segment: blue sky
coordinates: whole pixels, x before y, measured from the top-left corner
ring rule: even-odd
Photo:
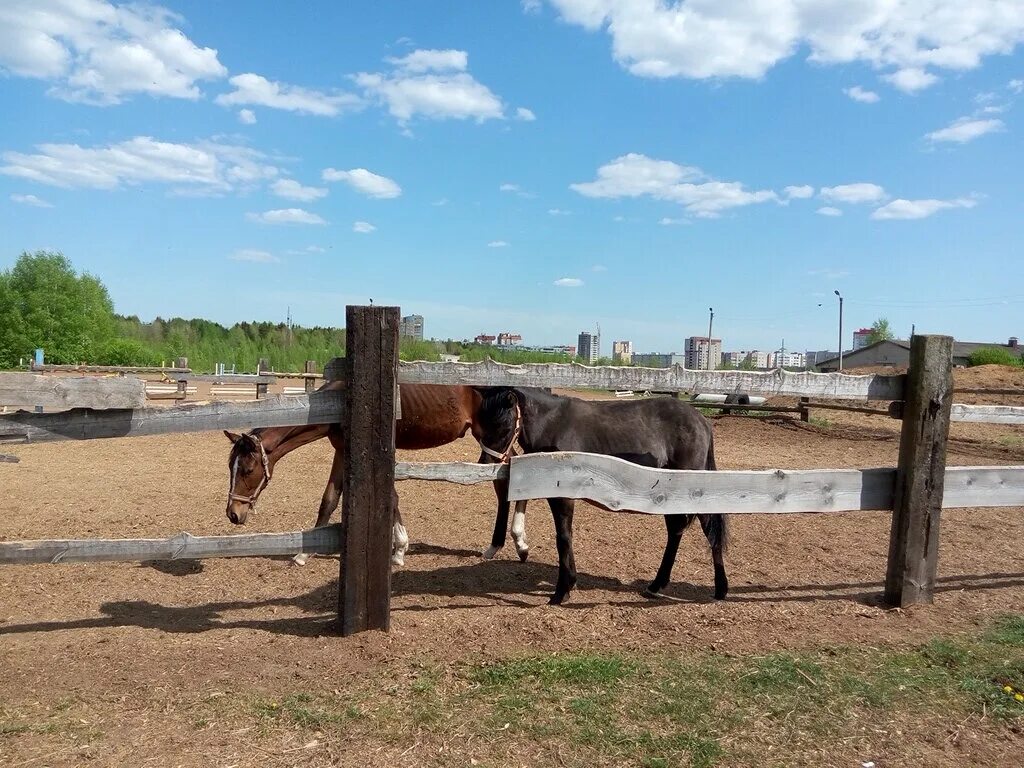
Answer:
[[[612,339],[632,339],[637,351],[680,351],[686,336],[706,333],[710,306],[725,349],[835,349],[839,289],[845,297],[844,336],[884,315],[901,337],[915,329],[992,342],[1024,334],[1024,291],[1019,278],[1024,176],[1021,105],[1024,94],[1024,1],[774,0],[770,2],[571,0],[480,2],[307,3],[294,5],[202,2],[120,5],[102,0],[3,0],[0,14],[0,269],[24,250],[56,248],[107,283],[118,311],[141,316],[200,316],[219,321],[284,320],[288,306],[297,324],[341,325],[346,303],[388,303],[425,316],[426,334],[442,338],[517,330],[528,344],[574,343],[578,332],[600,323],[606,354]]]

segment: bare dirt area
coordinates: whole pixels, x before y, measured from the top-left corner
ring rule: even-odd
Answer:
[[[338,559],[320,556],[297,568],[286,557],[130,564],[3,566],[0,580],[0,765],[478,765],[579,764],[571,756],[505,740],[498,722],[480,758],[457,721],[441,729],[410,715],[401,733],[388,735],[359,723],[382,723],[417,699],[431,669],[431,686],[454,686],[452,669],[549,652],[587,652],[694,659],[709,653],[730,657],[844,647],[904,647],[943,634],[973,631],[1000,614],[1024,612],[1024,508],[947,510],[943,515],[936,604],[907,612],[884,609],[879,600],[887,553],[888,513],[732,517],[727,565],[732,589],[725,603],[711,601],[711,559],[698,528],[686,532],[666,599],[651,602],[640,595],[659,563],[665,534],[661,520],[577,506],[574,539],[580,583],[566,606],[545,605],[556,576],[553,528],[545,503],[531,502],[528,511],[529,562],[519,563],[510,542],[494,562],[480,560],[493,524],[493,489],[409,481],[399,485],[401,510],[413,542],[404,567],[394,570],[391,631],[340,639],[333,625],[337,589]],[[0,538],[163,537],[185,530],[197,535],[238,533],[224,516],[229,442],[221,433],[8,447],[22,463],[0,465]],[[781,418],[713,418],[719,469],[743,469],[895,466],[900,422],[860,414],[813,414],[812,424]],[[330,466],[331,450],[325,440],[283,458],[246,531],[291,531],[311,526]],[[946,725],[916,742],[921,765],[1016,764],[1023,737],[979,719],[947,739]],[[949,465],[1024,464],[1024,429],[959,423],[951,434]],[[769,753],[762,764],[854,765],[868,746],[894,766],[909,758],[898,736],[924,726],[897,718],[874,736],[865,733],[828,754]],[[436,450],[399,453],[402,461],[474,461],[479,451],[468,438]],[[296,729],[280,727],[281,711],[300,724],[328,698],[351,715],[351,728],[320,715]],[[589,764],[632,764],[605,756]]]

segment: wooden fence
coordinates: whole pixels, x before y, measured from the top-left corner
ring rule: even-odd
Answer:
[[[341,525],[301,532],[232,536],[195,537],[183,533],[169,539],[149,540],[8,542],[0,545],[0,562],[57,562],[293,554],[297,552],[340,552],[339,616],[342,634],[388,627],[390,610],[391,488],[395,480],[424,479],[463,483],[489,482],[507,472],[510,500],[560,496],[593,499],[610,508],[653,514],[704,513],[811,513],[868,510],[893,510],[884,599],[893,606],[931,602],[935,578],[940,512],[944,506],[1024,506],[1024,467],[945,467],[945,453],[952,407],[952,339],[940,336],[914,336],[909,374],[892,376],[851,376],[842,374],[606,368],[562,364],[511,366],[494,363],[399,363],[397,356],[399,313],[398,307],[347,307],[348,350],[347,357],[328,366],[324,378],[345,380],[341,389],[241,403],[219,403],[163,408],[126,407],[78,408],[51,414],[18,413],[0,416],[0,443],[164,434],[174,432],[340,422],[345,424],[345,488]],[[612,458],[585,454],[553,454],[516,457],[509,466],[452,464],[395,464],[395,436],[398,382],[754,394],[858,400],[900,401],[903,421],[897,468],[750,472],[650,470]],[[966,415],[1006,418],[1005,411],[965,411]]]

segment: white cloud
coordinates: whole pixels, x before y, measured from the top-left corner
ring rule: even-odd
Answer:
[[[647,196],[679,203],[689,212],[699,217],[714,218],[727,209],[779,199],[775,192],[768,190],[749,191],[739,182],[723,182],[708,178],[699,168],[678,165],[674,162],[653,159],[641,154],[631,153],[619,157],[598,169],[596,181],[571,184],[570,188],[587,197],[614,198]]]
[[[269,252],[261,250],[251,249],[239,249],[228,256],[229,259],[237,261],[259,263],[272,263],[277,262],[280,260]]]
[[[662,226],[670,226],[681,225],[691,223],[685,218],[678,218],[664,217],[659,220],[659,224]]]
[[[825,207],[818,208],[816,212],[817,213],[824,216],[835,217],[842,216],[842,210],[838,208],[830,206],[823,206]]]
[[[19,194],[15,193],[10,195],[10,200],[16,203],[42,208],[53,208],[52,204],[31,194]]]
[[[879,95],[873,91],[867,90],[858,85],[844,89],[843,91],[850,99],[863,103],[877,103],[880,99]]]
[[[241,109],[238,114],[239,121],[244,124],[251,125],[256,123],[257,119],[255,113],[249,109]]]
[[[353,232],[364,234],[368,234],[374,232],[377,228],[369,222],[361,221],[356,221],[353,225]]]
[[[591,268],[593,272],[605,272],[609,269],[606,266],[598,264],[599,265],[595,265]]]
[[[820,196],[825,199],[834,202],[851,204],[868,203],[877,203],[886,198],[886,193],[883,187],[872,183],[861,182],[831,187],[825,187],[820,190]]]
[[[328,93],[294,85],[272,81],[253,73],[246,73],[229,78],[229,82],[236,88],[233,92],[219,95],[216,99],[217,103],[226,106],[255,105],[282,110],[321,116],[335,116],[344,109],[358,107],[362,100],[357,96],[349,93],[335,92]]]
[[[391,73],[359,73],[353,76],[354,81],[363,89],[366,96],[386,106],[393,117],[404,123],[417,116],[434,119],[474,119],[480,121],[504,118],[504,106],[499,98],[465,71],[468,64],[468,56],[465,51],[447,50],[417,50],[401,58],[387,60],[395,66]]]
[[[521,0],[521,5],[524,13],[533,14],[539,13],[542,7],[542,0]]]
[[[221,193],[276,177],[279,169],[266,163],[263,154],[249,148],[207,141],[190,144],[162,142],[146,136],[141,136],[105,147],[83,148],[76,144],[41,144],[36,155],[5,151],[0,173],[45,184],[68,188],[112,189],[122,186],[153,182],[179,185],[178,190],[193,193]]]
[[[571,214],[571,212],[567,210],[556,208],[552,208],[548,210],[548,214],[554,216],[566,216]]]
[[[319,215],[297,208],[269,210],[261,213],[247,213],[246,218],[257,223],[270,224],[289,224],[322,225],[327,223]]]
[[[886,205],[877,209],[872,213],[871,218],[878,220],[914,220],[928,217],[942,210],[956,208],[973,208],[976,204],[976,200],[969,198],[960,198],[952,200],[925,199],[919,200],[908,200],[903,198],[894,200]]]
[[[928,133],[925,137],[933,142],[946,142],[967,143],[987,134],[1004,130],[1005,126],[1002,120],[996,119],[976,119],[968,117],[962,117],[955,121],[945,128]]]
[[[270,187],[274,194],[283,198],[305,202],[310,202],[328,195],[328,190],[324,188],[311,187],[305,186],[292,179],[279,179]]]
[[[809,185],[800,185],[796,186],[786,186],[782,191],[787,199],[807,199],[813,197],[814,193],[814,188]]]
[[[512,183],[502,183],[499,187],[499,191],[513,193],[523,198],[532,199],[536,197],[535,193],[528,192],[522,189],[520,185]]]
[[[345,171],[328,168],[322,172],[322,179],[326,182],[344,182],[363,194],[378,199],[389,199],[399,197],[402,193],[401,187],[392,179],[371,172],[363,168],[358,168]]]
[[[614,59],[631,73],[646,77],[720,78],[724,77],[761,78],[777,63],[808,51],[808,60],[823,64],[863,63],[889,74],[894,86],[914,91],[938,80],[928,69],[967,70],[978,67],[985,56],[1010,53],[1024,37],[1024,6],[1015,0],[991,0],[973,3],[950,0],[917,0],[908,3],[891,0],[757,0],[750,2],[714,2],[710,0],[634,0],[549,0],[564,20],[592,32],[608,30]]]
[[[523,121],[536,121],[536,116],[531,109],[520,107],[516,109],[516,119]]]
[[[1008,82],[1007,87],[1015,94],[1019,94],[1024,93],[1024,80],[1020,79],[1014,79]]]
[[[228,70],[219,62],[216,49],[197,46],[177,28],[180,18],[162,7],[130,4],[116,6],[104,0],[5,0],[0,5],[0,68],[15,75],[46,80],[54,84],[49,93],[64,99],[102,105],[117,104],[130,94],[139,93],[176,98],[197,99],[202,95],[196,83],[225,77]]]
[[[886,75],[882,78],[898,89],[908,93],[914,93],[929,87],[937,82],[939,78],[933,74],[923,69],[914,67],[900,69],[891,74]]]
[[[434,206],[440,207],[448,205],[450,201],[446,197],[442,197],[431,204]]]
[[[564,277],[554,281],[553,284],[558,287],[567,287],[572,288],[584,286],[584,282],[582,279],[569,277]]]
[[[498,248],[509,247],[510,244],[508,242],[501,240],[496,240],[488,243],[487,246],[491,248]]]

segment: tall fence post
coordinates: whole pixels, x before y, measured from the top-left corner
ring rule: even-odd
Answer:
[[[304,380],[304,388],[306,393],[310,393],[316,390],[315,379],[308,376]],[[316,374],[317,365],[315,360],[307,360],[305,363],[305,374]]]
[[[391,556],[395,459],[395,412],[397,385],[399,307],[348,306],[346,312],[346,393],[348,420],[345,430],[345,492],[343,497],[339,599],[339,615],[342,636],[366,630],[390,628]]]
[[[946,453],[953,393],[952,368],[952,336],[920,335],[912,339],[905,397],[885,588],[885,603],[898,607],[932,603],[938,556],[940,515],[943,497]]]

